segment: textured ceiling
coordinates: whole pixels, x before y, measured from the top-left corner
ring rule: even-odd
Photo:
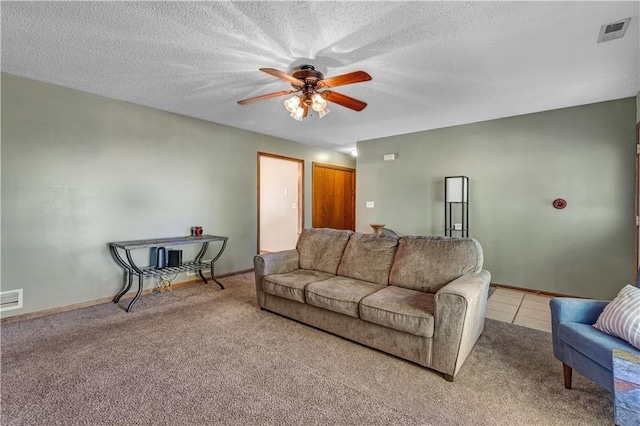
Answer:
[[[640,90],[640,2],[188,2],[1,2],[2,23],[2,68],[3,72],[317,146],[347,152],[355,146],[356,141],[633,96]],[[360,113],[330,103],[331,113],[320,120],[316,115],[299,122],[291,119],[278,98],[240,107],[235,101],[290,88],[287,83],[257,70],[262,66],[288,71],[308,62],[328,77],[362,69],[373,77],[372,81],[340,87],[334,90],[368,102],[368,107]],[[601,25],[632,17],[625,38],[601,44],[596,43]]]

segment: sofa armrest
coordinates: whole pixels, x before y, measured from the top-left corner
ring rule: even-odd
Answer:
[[[473,347],[483,330],[491,275],[488,271],[484,270],[474,274],[464,275],[451,282],[439,290],[434,297],[434,339],[432,353],[432,368],[444,373],[452,378],[456,374]]]
[[[555,357],[564,361],[563,350],[563,344],[560,340],[558,330],[560,322],[569,322],[585,324],[594,324],[606,305],[611,301],[601,300],[570,298],[552,298],[549,303],[550,305],[552,328],[552,343]]]
[[[587,324],[594,324],[606,305],[611,301],[601,300],[584,299],[572,298],[552,298],[549,303],[553,322],[554,318],[558,322],[571,322]]]
[[[299,255],[296,249],[283,251],[263,254],[254,256],[254,263],[256,290],[259,306],[264,308],[265,302],[265,296],[263,290],[263,277],[270,275],[287,273],[299,269]]]

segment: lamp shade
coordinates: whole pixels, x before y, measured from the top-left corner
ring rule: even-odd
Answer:
[[[456,176],[454,177],[445,177],[445,202],[468,202],[468,177],[462,176]]]
[[[300,104],[300,99],[298,96],[294,96],[284,101],[284,105],[286,110],[293,114],[294,113],[295,113]]]
[[[319,112],[325,109],[327,104],[326,100],[322,98],[322,96],[317,93],[316,93],[311,97],[312,101],[312,109],[317,112]]]

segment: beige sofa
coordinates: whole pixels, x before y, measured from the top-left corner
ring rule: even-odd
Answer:
[[[482,269],[483,261],[482,248],[475,239],[438,237],[396,237],[330,229],[305,229],[300,236],[296,249],[259,255],[254,258],[257,298],[261,308],[296,320],[444,373],[445,379],[452,381],[483,330],[490,273]]]

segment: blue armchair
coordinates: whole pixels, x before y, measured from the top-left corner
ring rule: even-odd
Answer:
[[[613,393],[614,389],[612,359],[612,349],[616,348],[632,353],[640,355],[639,351],[623,340],[609,335],[592,326],[597,320],[602,311],[609,301],[571,298],[552,298],[550,302],[552,325],[552,338],[554,354],[563,364],[565,388],[571,389],[572,373],[574,369],[600,386]]]

